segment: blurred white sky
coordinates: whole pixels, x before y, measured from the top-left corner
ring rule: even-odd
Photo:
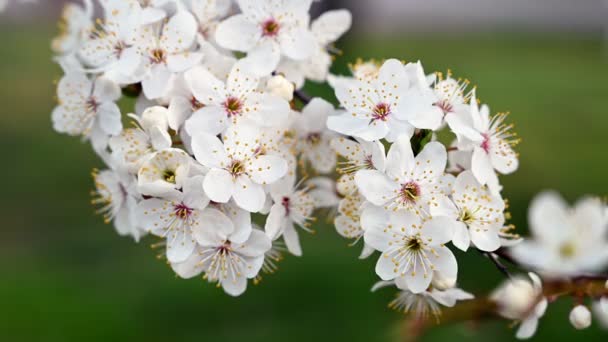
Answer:
[[[600,33],[608,27],[608,0],[321,0],[325,7],[334,8],[349,8],[355,15],[354,28],[359,31],[395,31],[416,33],[434,31],[440,32],[477,31],[546,31]],[[6,13],[0,13],[0,23],[25,21],[27,22],[54,21],[58,18],[59,9],[66,0],[37,0],[38,4],[18,3],[25,0],[10,0]],[[82,0],[71,0],[77,2]]]

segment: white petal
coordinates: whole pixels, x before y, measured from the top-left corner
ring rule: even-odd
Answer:
[[[440,273],[443,277],[456,279],[458,271],[458,266],[457,261],[453,253],[449,248],[440,246],[441,247],[434,247],[435,252],[436,254],[429,256],[430,261],[435,267],[435,272]]]
[[[532,337],[536,331],[538,323],[538,319],[535,317],[530,317],[525,320],[522,323],[518,329],[516,334],[516,338],[521,339],[527,339]]]
[[[219,104],[226,99],[225,88],[225,84],[203,67],[202,66],[193,68],[184,74],[184,78],[190,89],[197,100],[202,103],[207,105],[214,104]]]
[[[215,38],[218,44],[224,48],[231,50],[246,52],[252,49],[260,39],[261,33],[260,29],[243,14],[238,14],[227,19],[220,23],[216,29]]]
[[[286,209],[281,203],[277,203],[272,206],[266,220],[265,227],[266,234],[270,237],[273,241],[277,239],[282,235],[285,223],[286,217]]]
[[[355,181],[360,192],[368,201],[378,206],[382,206],[391,200],[395,193],[399,189],[399,185],[391,180],[384,174],[376,170],[360,170],[355,176]]]
[[[405,136],[400,136],[391,146],[387,155],[385,167],[387,175],[393,178],[401,178],[410,177],[410,172],[415,168],[415,161],[409,137]]]
[[[311,32],[304,28],[299,28],[290,31],[288,34],[281,35],[279,38],[279,44],[284,55],[294,60],[300,61],[309,58],[315,50],[316,46],[315,39]]]
[[[417,166],[415,167],[414,174],[418,181],[422,183],[427,183],[431,180],[433,180],[442,175],[443,175],[447,164],[447,153],[444,145],[438,142],[429,142],[415,158]]]
[[[222,107],[212,105],[206,106],[193,113],[191,117],[186,121],[184,127],[187,133],[194,137],[200,133],[206,133],[215,136],[223,132],[227,125],[228,121],[225,111]]]
[[[123,128],[122,123],[121,115],[119,107],[113,102],[104,102],[99,105],[97,109],[97,113],[100,127],[106,134],[115,136],[120,134]]]
[[[160,40],[160,47],[172,54],[184,51],[192,45],[196,36],[197,30],[197,22],[193,15],[186,11],[178,11],[174,16],[170,18],[168,22],[164,25],[162,34]]]
[[[227,167],[230,161],[229,160],[223,145],[221,141],[216,136],[206,133],[200,133],[192,136],[192,148],[197,161],[205,166],[219,168]]]
[[[99,102],[105,102],[114,101],[118,100],[121,96],[121,90],[119,86],[114,82],[104,77],[99,77],[94,81],[93,97]]]
[[[296,256],[302,256],[302,251],[298,234],[295,228],[291,222],[284,228],[283,237],[287,248],[290,253]]]
[[[199,263],[200,262],[200,258],[197,250],[193,250],[195,251],[184,261],[180,263],[171,263],[171,267],[178,276],[184,279],[190,279],[194,277],[199,275],[203,270]]]
[[[272,245],[271,241],[268,236],[258,229],[254,229],[251,234],[248,240],[241,245],[234,246],[236,252],[240,254],[244,255],[248,257],[257,257],[262,256],[271,249]]]
[[[258,125],[265,127],[280,127],[287,121],[290,110],[289,103],[282,98],[268,93],[253,93],[249,95],[245,104],[246,107],[247,117],[253,120]]]
[[[148,99],[157,99],[165,95],[169,86],[172,73],[168,70],[166,66],[162,65],[154,65],[147,76],[142,80],[142,84],[143,92]]]
[[[450,241],[454,235],[454,225],[452,224],[453,220],[447,217],[434,217],[429,220],[425,222],[422,228],[421,235],[423,238],[428,239],[428,244],[432,246],[442,245]]]
[[[245,292],[247,287],[247,279],[245,275],[241,274],[233,279],[230,275],[229,277],[221,280],[221,285],[225,292],[230,295],[235,297],[239,296]]]
[[[487,184],[490,179],[492,178],[495,173],[489,156],[483,149],[479,147],[475,147],[473,154],[472,161],[472,169],[473,173],[477,179],[481,184]]]
[[[562,227],[568,220],[568,205],[558,193],[552,192],[543,192],[535,197],[530,206],[528,214],[529,220],[529,226],[531,231],[540,241],[547,242],[560,241],[563,237],[563,229],[558,229],[555,227]]]
[[[408,289],[414,293],[421,293],[427,290],[432,280],[432,274],[425,274],[424,270],[418,264],[418,266],[414,273],[408,273],[401,277],[401,279],[404,279]]]
[[[206,194],[212,201],[220,203],[227,203],[235,191],[235,184],[232,175],[228,172],[226,170],[213,168],[209,171],[204,180],[203,187]]]
[[[486,226],[479,228],[471,226],[469,230],[471,237],[471,241],[479,250],[491,252],[497,250],[501,245],[498,229]]]
[[[397,268],[392,260],[392,255],[396,253],[391,253],[391,250],[390,250],[381,254],[377,262],[375,269],[376,274],[383,280],[391,280],[396,278],[400,274],[396,272]]]
[[[288,170],[287,162],[283,158],[273,155],[262,155],[257,157],[251,162],[251,166],[249,168],[251,179],[258,184],[270,184],[276,181],[285,175]]]
[[[366,206],[361,213],[361,225],[364,231],[364,239],[366,244],[380,251],[387,251],[391,246],[390,233],[385,232],[389,219],[389,213],[380,207],[372,206]]]
[[[203,59],[203,55],[200,53],[187,51],[187,52],[175,54],[171,54],[167,56],[167,66],[170,71],[174,73],[178,73],[183,72],[191,68],[199,63]]]
[[[184,227],[184,229],[173,229],[168,232],[166,237],[167,241],[167,260],[172,263],[177,263],[185,261],[193,252],[195,248],[196,244],[189,230],[189,227]]]
[[[252,212],[258,212],[263,208],[265,201],[266,195],[262,186],[253,182],[245,176],[238,177],[234,186],[234,194],[233,194],[236,204],[243,209]]]
[[[452,239],[452,243],[453,243],[455,247],[459,248],[461,250],[466,252],[470,245],[470,239],[469,232],[466,225],[461,222],[455,222],[454,231],[454,235]]]
[[[325,12],[314,21],[311,25],[311,30],[321,45],[325,45],[334,42],[346,32],[351,27],[352,19],[351,13],[347,10],[341,9],[343,10],[333,10]]]
[[[262,77],[270,75],[277,67],[281,58],[281,52],[279,46],[273,41],[265,41],[254,48],[250,51],[245,58],[239,61],[243,68],[257,76]]]
[[[198,212],[198,216],[196,219],[196,223],[192,228],[194,238],[201,246],[210,247],[222,246],[228,238],[228,236],[235,230],[232,221],[224,214],[218,210],[211,208],[207,208]]]

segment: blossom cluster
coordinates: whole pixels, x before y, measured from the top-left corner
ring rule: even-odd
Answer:
[[[303,255],[299,233],[312,231],[318,209],[329,209],[338,234],[362,245],[361,259],[379,251],[375,271],[380,280],[374,288],[396,286],[399,292],[391,307],[406,312],[439,316],[442,307],[453,307],[457,301],[474,299],[473,295],[458,288],[458,262],[452,250],[481,252],[500,266],[497,255],[505,255],[544,277],[575,277],[584,272],[599,272],[608,265],[607,243],[608,209],[603,202],[585,198],[572,211],[553,193],[542,194],[532,205],[530,223],[535,239],[523,241],[508,222],[508,203],[502,196],[501,178],[518,170],[517,138],[505,112],[494,114],[477,97],[477,89],[450,73],[426,73],[421,62],[383,61],[359,61],[351,66],[351,75],[331,75],[333,45],[351,26],[351,14],[345,10],[332,10],[310,20],[311,0],[88,0],[67,5],[60,23],[61,33],[51,44],[64,75],[57,84],[58,104],[51,115],[55,131],[87,140],[106,167],[93,172],[95,184],[93,203],[118,233],[138,241],[148,234],[159,238],[163,253],[175,273],[184,279],[199,276],[222,287],[226,293],[237,297],[246,290],[249,279],[260,280],[260,272],[274,272],[284,254]],[[517,337],[530,337],[547,306],[541,278],[531,272],[529,278],[513,277],[490,296],[501,316],[522,323]],[[308,82],[327,82],[334,90],[339,106],[320,98],[308,98],[300,89]],[[585,327],[588,310],[579,304],[570,316],[575,327]],[[603,296],[597,304],[608,314],[608,300]]]
[[[414,298],[429,297],[433,301],[452,307],[456,300],[471,299],[471,295],[456,289],[458,265],[448,243],[465,252],[474,248],[484,252],[492,252],[520,241],[506,222],[506,204],[502,197],[499,175],[513,173],[518,167],[517,153],[512,148],[518,141],[505,121],[506,114],[491,115],[487,105],[479,106],[475,89],[467,91],[468,82],[436,73],[427,76],[420,62],[405,64],[393,58],[381,63],[360,63],[352,67],[353,77],[337,76],[330,79],[343,111],[328,119],[328,127],[342,136],[333,139],[332,145],[341,158],[341,177],[338,182],[344,190],[335,224],[339,232],[350,238],[364,238],[363,258],[375,251],[381,252],[375,271],[384,283],[390,282],[406,293],[395,305],[407,311],[416,304]],[[436,136],[442,130],[450,131],[454,140],[448,148]]]
[[[332,206],[333,187],[331,179],[321,176],[334,170],[336,159],[327,142],[334,136],[325,129],[325,121],[336,109],[323,99],[314,99],[300,109],[293,105],[294,90],[302,86],[305,80],[325,81],[332,59],[326,48],[350,27],[350,13],[344,10],[330,11],[311,22],[309,11],[312,1],[290,0],[273,1],[189,0],[99,0],[102,12],[95,17],[95,3],[88,1],[66,5],[61,22],[61,34],[53,42],[52,47],[65,74],[57,84],[58,105],[51,114],[55,130],[90,142],[94,150],[106,164],[106,169],[93,172],[95,187],[93,203],[118,232],[138,240],[148,233],[161,238],[167,260],[179,277],[190,278],[202,273],[207,280],[218,283],[230,295],[240,295],[245,291],[248,279],[258,278],[260,270],[273,271],[283,252],[302,255],[298,230],[309,231],[315,208]],[[318,177],[303,179],[300,160],[317,171]],[[260,214],[265,220],[256,224],[252,214]],[[120,106],[133,108],[123,114]]]

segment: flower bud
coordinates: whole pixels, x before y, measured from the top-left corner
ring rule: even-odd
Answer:
[[[498,306],[498,313],[505,318],[517,320],[525,318],[526,316],[532,309],[538,299],[540,292],[528,279],[522,278],[516,278],[507,281],[492,293],[491,298]]]
[[[267,82],[266,87],[268,92],[274,95],[281,97],[287,101],[291,101],[293,99],[294,85],[284,77],[280,75],[278,75],[270,78]]]
[[[580,330],[588,328],[591,324],[591,313],[587,307],[583,305],[578,305],[573,308],[569,315],[569,319],[574,328]]]
[[[352,193],[357,190],[353,175],[349,174],[345,174],[340,177],[336,183],[336,191],[342,196],[346,196]]]
[[[453,278],[447,277],[445,276],[439,272],[435,272],[433,276],[432,283],[433,287],[438,290],[443,291],[455,287],[457,279],[455,277]]]

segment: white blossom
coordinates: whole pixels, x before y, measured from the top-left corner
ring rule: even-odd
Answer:
[[[207,133],[200,133],[193,136],[192,144],[196,160],[210,169],[203,185],[206,193],[213,202],[225,203],[232,198],[240,207],[251,212],[258,212],[263,208],[266,196],[263,185],[271,184],[285,175],[287,171],[287,162],[279,156],[263,154],[266,145],[260,143],[261,133],[257,128],[249,125],[242,124],[237,126],[231,126],[223,137],[223,142],[215,136]]]
[[[573,327],[578,330],[582,330],[590,327],[591,323],[591,313],[589,309],[584,305],[576,305],[570,312],[569,316],[569,320]]]
[[[436,98],[432,90],[427,86],[420,86],[408,75],[406,67],[398,60],[392,59],[386,61],[380,69],[377,76],[370,80],[358,79],[351,83],[338,82],[335,89],[337,98],[346,110],[342,115],[330,117],[328,121],[328,127],[333,130],[342,134],[354,136],[370,141],[385,138],[390,141],[395,141],[400,134],[411,137],[416,129],[438,129],[441,124],[443,116],[442,111],[434,105]],[[416,69],[422,69],[421,64],[416,64]]]
[[[608,227],[608,216],[605,205],[599,199],[588,197],[580,199],[572,209],[556,192],[544,192],[537,196],[529,207],[529,225],[532,236],[511,249],[511,254],[522,264],[532,267],[542,274],[555,277],[572,276],[587,272],[597,272],[603,270],[608,264],[608,239],[607,235]]]

